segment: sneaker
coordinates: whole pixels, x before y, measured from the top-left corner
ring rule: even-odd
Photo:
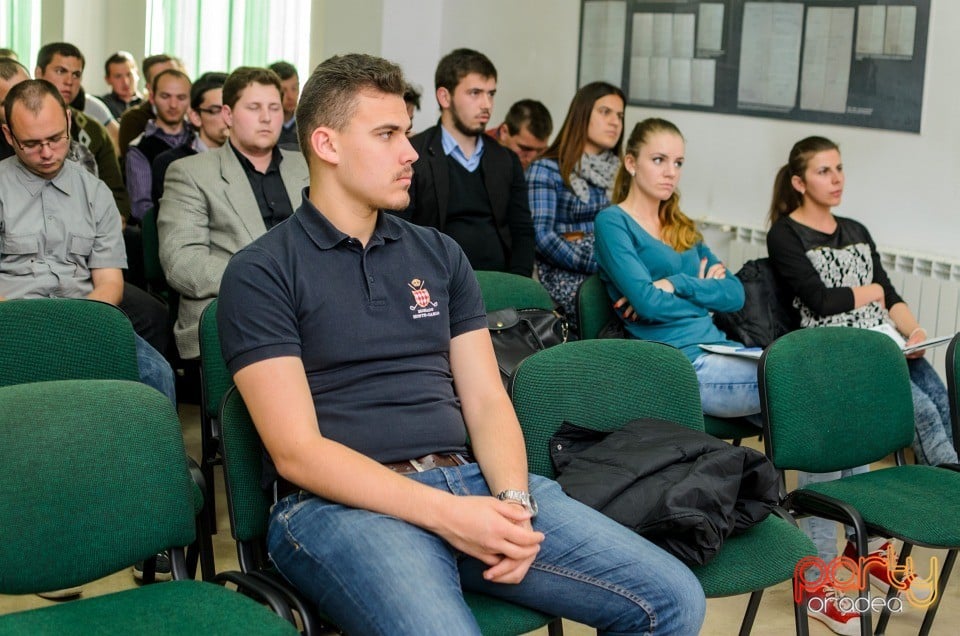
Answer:
[[[841,609],[837,602],[844,597],[834,588],[830,586],[822,586],[816,590],[809,592],[806,597],[806,608],[808,616],[823,623],[835,633],[847,636],[858,636],[860,632],[860,614],[853,609],[853,602],[850,603],[851,608],[847,610]]]
[[[39,597],[50,600],[65,600],[79,596],[82,592],[82,586],[75,586],[77,587],[66,588],[47,592],[37,593]]]
[[[888,540],[884,540],[874,548],[873,541],[869,547],[869,557],[884,559],[882,563],[871,563],[868,568],[872,585],[886,594],[891,586],[890,570],[886,563],[888,558],[893,559],[893,564],[897,563],[898,558],[892,542]],[[842,555],[856,562],[857,558],[856,545],[849,539]],[[925,601],[930,595],[930,591],[922,589],[922,585],[913,591],[913,596],[919,601]],[[917,577],[915,573],[911,573],[905,581],[908,590]]]
[[[172,579],[169,557],[166,552],[161,552],[156,555],[155,582],[168,581]],[[144,578],[144,561],[139,561],[133,567],[133,575],[135,579],[142,582]]]

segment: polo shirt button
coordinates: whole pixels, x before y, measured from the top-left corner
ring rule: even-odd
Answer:
[[[372,283],[374,282],[374,278],[373,276],[369,276],[368,280]]]

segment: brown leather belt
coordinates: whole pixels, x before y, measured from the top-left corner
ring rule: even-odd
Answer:
[[[426,455],[422,457],[403,461],[383,464],[386,467],[400,474],[408,474],[425,471],[440,467],[449,467],[468,464],[473,460],[466,453],[440,454],[435,453]]]
[[[430,470],[435,468],[465,465],[474,461],[468,452],[462,453],[434,453],[418,458],[397,462],[383,463],[384,466],[399,474],[410,474]],[[274,502],[279,501],[289,495],[301,491],[301,488],[279,476],[274,485]]]
[[[571,231],[560,234],[564,239],[569,242],[577,242],[582,240],[586,237],[587,233],[584,231]]]

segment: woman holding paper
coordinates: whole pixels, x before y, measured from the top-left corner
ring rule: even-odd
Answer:
[[[759,405],[756,359],[708,353],[699,345],[719,345],[739,349],[744,345],[731,341],[713,324],[710,311],[735,311],[744,304],[744,289],[735,275],[728,276],[725,267],[705,244],[693,221],[680,211],[677,188],[684,160],[685,143],[676,125],[661,119],[647,119],[637,124],[627,142],[624,159],[616,177],[612,200],[617,203],[601,211],[595,219],[596,259],[609,296],[616,307],[632,306],[636,319],[624,318],[625,332],[632,337],[663,342],[679,348],[691,360],[698,375],[703,412],[720,417],[748,416],[759,426]]]
[[[794,305],[799,311],[802,328],[835,325],[896,330],[909,345],[924,341],[928,336],[907,305],[892,286],[870,234],[860,222],[833,214],[832,208],[840,204],[844,185],[843,167],[838,145],[822,137],[809,137],[796,143],[791,151],[788,163],[781,168],[775,180],[767,241],[770,260],[779,277],[795,296]],[[913,395],[916,431],[913,446],[918,461],[927,465],[959,461],[952,439],[947,391],[933,367],[923,358],[924,350],[907,354]]]

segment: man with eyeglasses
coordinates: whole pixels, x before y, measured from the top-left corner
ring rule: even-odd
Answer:
[[[221,277],[229,259],[236,252],[290,216],[309,183],[309,175],[303,155],[280,149],[277,145],[283,120],[281,82],[276,73],[266,68],[238,67],[227,77],[222,89],[222,115],[229,128],[229,140],[219,148],[174,162],[167,171],[157,216],[160,259],[168,284],[181,295],[174,332],[180,356],[185,360],[199,358],[198,326],[202,310],[218,295]]]
[[[156,117],[148,122],[144,132],[131,141],[125,162],[126,183],[131,200],[131,215],[139,221],[153,205],[152,192],[152,162],[161,153],[181,145],[191,138],[193,131],[186,121],[191,85],[189,77],[178,69],[167,69],[154,77],[149,98],[156,111]]]
[[[153,178],[152,189],[153,204],[157,210],[163,193],[164,180],[169,165],[176,160],[221,147],[228,139],[229,129],[223,116],[223,107],[222,90],[227,74],[220,72],[207,72],[200,76],[190,89],[190,108],[188,112],[188,119],[195,133],[186,143],[161,153],[153,160],[152,167]]]
[[[0,299],[58,297],[92,299],[119,305],[124,295],[123,269],[127,264],[121,232],[121,219],[115,203],[104,183],[72,161],[67,161],[71,123],[65,103],[56,88],[46,80],[25,80],[10,89],[3,106],[5,121],[2,132],[16,154],[0,163]],[[138,363],[142,380],[166,394],[175,405],[173,372],[166,360],[138,335],[137,340]]]

